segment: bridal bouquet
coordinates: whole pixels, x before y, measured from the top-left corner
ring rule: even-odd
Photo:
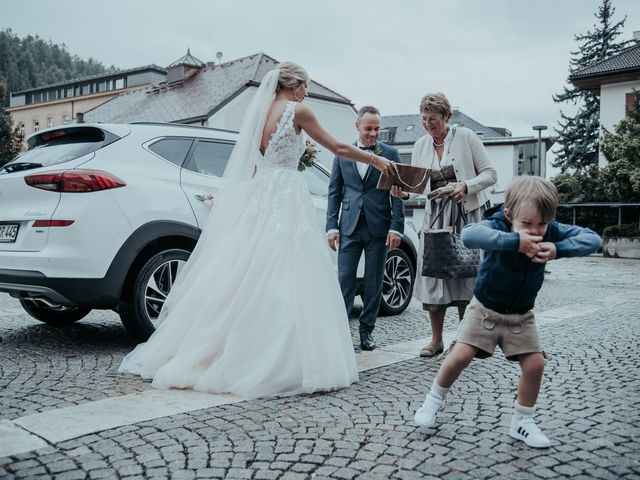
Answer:
[[[312,142],[307,139],[305,143],[306,147],[304,152],[300,158],[298,166],[298,171],[302,171],[313,166],[315,162],[317,155],[316,145]]]

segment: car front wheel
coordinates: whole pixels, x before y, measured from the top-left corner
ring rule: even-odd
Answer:
[[[380,315],[385,316],[399,315],[405,310],[410,303],[415,279],[414,267],[410,259],[406,253],[399,249],[393,249],[388,255],[385,266],[381,303],[379,311]]]
[[[53,308],[34,300],[24,299],[20,299],[21,306],[32,317],[49,325],[60,327],[69,325],[85,317],[91,310],[90,308],[70,307],[59,307]]]
[[[123,324],[128,331],[139,341],[146,341],[158,325],[158,320],[160,312],[179,272],[190,256],[190,252],[180,249],[167,249],[156,254],[146,261],[135,275],[131,288],[123,294],[119,309],[119,313]]]

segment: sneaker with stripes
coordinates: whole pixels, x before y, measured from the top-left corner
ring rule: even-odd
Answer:
[[[514,438],[525,442],[529,446],[535,448],[548,448],[551,444],[550,440],[544,434],[536,424],[532,416],[526,415],[525,416],[514,414],[511,421],[510,436]]]

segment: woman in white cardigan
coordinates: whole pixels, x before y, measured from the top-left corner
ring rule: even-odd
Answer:
[[[472,130],[462,127],[449,126],[448,122],[452,115],[452,109],[445,95],[441,93],[425,95],[421,100],[420,109],[423,125],[427,133],[415,143],[411,161],[412,165],[435,170],[436,174],[431,176],[424,194],[448,184],[454,187],[449,195],[455,201],[449,201],[443,213],[432,228],[442,228],[454,225],[461,231],[464,224],[455,202],[460,202],[470,223],[480,222],[490,196],[487,189],[496,183],[497,176],[482,142]],[[439,279],[421,276],[424,235],[420,235],[420,241],[414,297],[421,301],[430,318],[432,333],[431,341],[420,352],[421,357],[430,357],[442,352],[444,348],[442,334],[445,314],[448,307],[457,307],[460,320],[462,319],[466,308],[473,295],[476,278],[455,279]],[[426,203],[426,210],[422,230],[427,229],[440,209],[445,197],[438,197]],[[404,199],[410,198],[406,192],[395,190],[391,193]]]

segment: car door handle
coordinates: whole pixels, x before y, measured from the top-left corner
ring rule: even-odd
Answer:
[[[214,196],[210,194],[195,194],[194,197],[197,200],[203,202],[208,201],[212,201],[214,200]]]

